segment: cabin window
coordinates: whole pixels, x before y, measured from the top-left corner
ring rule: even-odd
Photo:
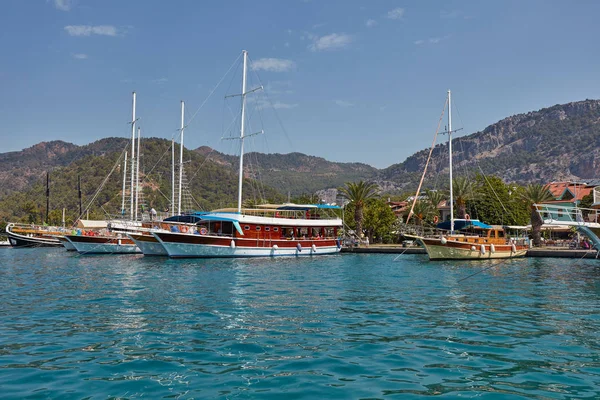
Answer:
[[[266,232],[270,231],[270,227],[265,227],[265,231],[268,231]]]
[[[273,230],[274,232],[278,232],[279,230],[279,228],[278,227],[274,227]]]
[[[500,238],[504,238],[505,236],[505,232],[503,231],[498,231],[498,237]]]
[[[259,226],[257,226],[255,227],[256,231],[260,231],[261,229],[261,227]]]
[[[334,228],[328,227],[324,229],[325,234],[324,232],[325,237],[335,237],[336,235],[337,228]]]
[[[249,225],[245,225],[244,228],[244,230],[250,230],[250,226]]]

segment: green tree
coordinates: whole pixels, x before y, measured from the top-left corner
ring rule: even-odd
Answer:
[[[378,186],[373,183],[367,183],[363,181],[357,182],[346,182],[345,187],[339,188],[340,195],[354,205],[354,218],[356,225],[356,230],[359,237],[363,232],[362,228],[364,216],[363,211],[365,205],[368,200],[376,197],[377,195]]]
[[[453,179],[453,196],[456,207],[457,218],[465,218],[466,212],[466,207],[467,201],[471,200],[474,198],[472,185],[470,180],[465,177],[458,177]]]
[[[494,176],[484,176],[479,174],[474,178],[473,189],[475,194],[474,198],[467,202],[467,212],[472,216],[477,218],[486,223],[496,225],[527,225],[529,217],[529,210],[526,205],[522,202],[519,194],[523,189],[515,184],[507,184],[503,182],[501,178]]]
[[[434,190],[426,190],[426,196],[430,203],[433,208],[433,212],[435,216],[439,216],[439,212],[438,208],[437,208],[440,203],[447,198],[447,194],[442,191]]]
[[[540,246],[541,242],[541,226],[543,225],[543,221],[536,208],[534,205],[555,199],[549,191],[547,185],[542,185],[537,183],[535,184],[529,184],[520,195],[521,199],[530,209],[530,217],[532,228],[532,232],[533,244],[536,246]]]
[[[392,210],[384,200],[379,198],[375,198],[367,201],[364,211],[364,221],[363,225],[370,242],[392,242],[392,227],[397,218]]]
[[[405,220],[412,207],[413,213],[411,218],[414,218],[415,224],[420,226],[424,224],[424,223],[433,224],[433,219],[438,213],[437,207],[434,207],[430,200],[416,199],[408,203],[408,204]],[[414,207],[412,206],[414,201]]]

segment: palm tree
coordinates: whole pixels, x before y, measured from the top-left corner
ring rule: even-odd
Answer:
[[[438,215],[439,216],[438,206],[442,201],[446,199],[446,195],[444,192],[436,190],[426,190],[426,194],[433,208],[433,211],[434,215]]]
[[[362,233],[362,227],[364,215],[363,211],[366,201],[376,197],[377,195],[378,186],[373,183],[367,183],[363,181],[356,182],[346,182],[345,187],[339,188],[340,195],[354,205],[355,208],[354,217],[356,224],[356,230],[359,237]]]
[[[428,222],[433,221],[434,216],[438,215],[437,208],[429,201],[424,201],[415,199],[416,203],[414,205],[413,211],[413,215],[415,218],[415,224],[421,226],[426,221]]]
[[[533,246],[540,246],[541,242],[541,229],[543,221],[536,208],[534,205],[554,199],[553,195],[548,191],[549,186],[537,183],[533,184],[529,184],[520,195],[521,199],[529,205],[530,209],[530,214],[532,229]]]
[[[471,183],[466,177],[458,177],[453,180],[453,195],[457,210],[457,218],[465,218],[466,212],[466,202],[473,199],[473,191]]]

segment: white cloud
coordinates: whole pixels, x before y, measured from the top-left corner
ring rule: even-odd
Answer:
[[[387,18],[396,20],[401,19],[404,15],[405,10],[402,8],[396,8],[394,9],[389,11],[386,16]]]
[[[262,58],[252,62],[252,69],[257,71],[261,70],[273,72],[285,72],[295,68],[295,64],[292,60],[273,58]]]
[[[95,35],[116,36],[118,32],[116,27],[109,25],[100,25],[96,26],[86,25],[70,25],[64,27],[68,34],[72,36],[86,36]]]
[[[63,11],[70,11],[74,2],[71,0],[54,0],[53,2],[56,9]]]
[[[88,55],[83,53],[75,53],[77,54],[72,54],[73,58],[83,60],[88,58]]]
[[[152,83],[161,85],[166,83],[167,81],[168,83],[168,78],[164,77],[160,77],[162,78],[155,79],[150,82]]]
[[[354,105],[354,103],[348,101],[342,100],[335,100],[335,104],[341,107],[353,107]]]
[[[370,28],[375,26],[377,25],[377,21],[373,19],[368,19],[365,24],[366,26],[366,27]]]
[[[270,101],[263,97],[258,98],[254,97],[255,98],[251,97],[246,100],[251,104],[254,104],[256,108],[261,110],[273,108],[274,109],[291,109],[296,107],[299,105],[296,103],[286,103],[278,100]]]
[[[316,36],[312,38],[313,42],[308,48],[312,51],[321,51],[341,49],[347,47],[352,41],[352,36],[342,33],[332,33],[332,34],[320,37],[316,37]]]
[[[441,42],[441,41],[446,39],[450,36],[446,35],[448,36],[440,37],[434,37],[426,39],[421,39],[414,42],[415,45],[432,44],[437,44]]]
[[[285,42],[284,45],[284,47],[288,48],[289,46],[290,48],[290,43],[289,42]]]
[[[291,104],[277,101],[272,104],[273,108],[278,109],[289,109],[294,108],[298,106],[298,104]]]

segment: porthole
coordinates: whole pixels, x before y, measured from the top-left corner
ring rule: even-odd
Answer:
[[[244,230],[250,230],[250,226],[246,225],[244,226]]]

